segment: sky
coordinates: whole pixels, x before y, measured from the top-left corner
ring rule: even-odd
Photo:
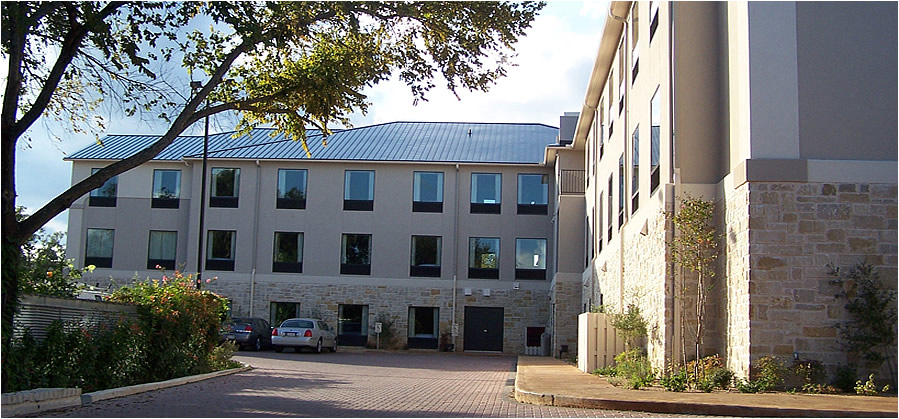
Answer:
[[[537,123],[558,126],[560,114],[581,111],[590,73],[592,69],[608,7],[608,1],[554,1],[549,1],[516,46],[515,66],[487,92],[459,91],[460,100],[439,84],[427,94],[428,101],[413,105],[413,96],[407,86],[395,79],[382,82],[364,91],[372,105],[366,115],[353,114],[350,119],[355,127],[395,121],[514,122]],[[69,135],[58,141],[52,139],[54,135],[63,137],[64,131],[46,118],[42,118],[29,129],[30,143],[20,141],[16,154],[17,203],[26,207],[29,213],[37,210],[71,185],[71,163],[63,161],[64,157],[91,144],[94,140],[93,135]],[[107,130],[98,134],[163,134],[167,126],[156,121],[108,115]],[[67,231],[68,212],[63,212],[44,227],[49,231]],[[212,132],[231,131],[228,118],[213,124]],[[183,134],[202,134],[202,123],[197,123]]]

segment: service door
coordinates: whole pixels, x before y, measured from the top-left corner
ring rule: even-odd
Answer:
[[[469,307],[465,307],[464,330],[464,344],[463,349],[467,351],[493,351],[502,352],[503,348],[504,316],[504,309],[501,307]]]

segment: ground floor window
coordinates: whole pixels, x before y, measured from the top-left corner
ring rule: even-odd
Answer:
[[[409,307],[408,324],[408,344],[409,348],[429,349],[437,349],[438,345],[439,327],[439,307]]]
[[[272,326],[277,327],[285,320],[291,318],[300,317],[300,303],[296,302],[270,302],[270,322]]]
[[[340,345],[353,346],[366,346],[368,338],[368,305],[342,304],[338,305],[338,341]]]

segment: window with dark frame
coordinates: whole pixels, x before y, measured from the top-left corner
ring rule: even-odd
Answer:
[[[632,182],[631,180],[632,191],[631,200],[632,204],[631,208],[632,214],[638,210],[639,206],[639,124],[633,132],[632,141]]]
[[[471,180],[471,192],[470,213],[493,214],[501,214],[501,208],[502,175],[498,173],[472,173]]]
[[[114,241],[114,229],[106,229],[88,228],[86,232],[85,255],[85,266],[92,265],[99,268],[112,268]]]
[[[302,273],[303,269],[303,255],[304,235],[300,232],[275,232],[274,234],[272,271],[280,273]]]
[[[438,349],[439,325],[439,307],[417,307],[413,306],[409,307],[408,318],[408,330],[407,337],[408,347],[412,349]]]
[[[174,270],[176,267],[177,235],[177,231],[158,231],[152,230],[149,232],[148,249],[147,269],[159,269],[159,267],[168,270]]]
[[[417,171],[413,173],[413,212],[425,212],[442,213],[443,209],[443,196],[444,176],[444,172],[429,172]]]
[[[411,242],[410,276],[415,277],[441,277],[441,250],[442,238],[439,236],[419,236],[413,235]]]
[[[548,204],[548,175],[544,174],[518,174],[518,197],[517,214],[533,214],[546,215]]]
[[[515,278],[527,280],[546,280],[546,239],[538,238],[518,238],[516,241],[516,265]]]
[[[234,271],[235,267],[235,259],[236,231],[214,230],[209,230],[207,234],[207,254],[205,266],[207,270],[230,271]]]
[[[153,180],[153,193],[151,203],[151,208],[164,208],[175,209],[179,208],[180,202],[181,170],[168,169],[154,169]]]
[[[625,163],[624,154],[622,154],[619,160],[619,190],[618,199],[619,204],[618,209],[619,213],[618,226],[619,231],[623,226],[625,219],[625,199],[626,194],[625,181]]]
[[[597,228],[598,232],[597,239],[597,254],[601,254],[603,249],[604,239],[603,229],[604,225],[604,220],[603,211],[604,199],[603,192],[600,192],[599,198],[597,201],[598,208],[597,215]]]
[[[116,207],[117,191],[117,176],[113,176],[107,180],[104,184],[90,192],[89,196],[88,205],[94,207]],[[93,175],[102,168],[91,168],[91,175]]]
[[[341,259],[341,264],[340,273],[348,275],[371,275],[371,240],[372,236],[369,234],[342,234]]]
[[[239,188],[240,168],[211,168],[211,188],[209,206],[223,208],[238,208],[239,202]]]
[[[473,279],[499,279],[499,262],[500,238],[475,237],[471,237],[469,245],[469,261],[468,278]]]
[[[661,120],[660,97],[660,88],[657,87],[656,91],[651,100],[651,153],[650,193],[654,193],[660,183],[660,128]]]
[[[607,211],[608,219],[608,227],[607,240],[611,242],[613,235],[614,230],[613,213],[613,175],[610,175],[608,181]]]
[[[278,302],[272,301],[270,304],[270,322],[272,327],[280,327],[282,322],[288,319],[300,317],[301,315],[299,302]]]
[[[345,185],[344,204],[343,209],[353,211],[373,211],[375,172],[366,170],[345,170]]]
[[[281,209],[305,209],[307,196],[307,169],[278,169],[276,208]]]
[[[655,33],[658,27],[659,23],[659,1],[650,1],[650,19],[651,21],[649,29],[649,41],[652,42]]]
[[[639,22],[639,2],[633,2],[633,5],[631,13],[632,45],[632,86],[636,81],[639,70],[639,30],[640,26]]]

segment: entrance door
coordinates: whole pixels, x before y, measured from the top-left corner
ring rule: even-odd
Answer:
[[[464,330],[464,350],[469,351],[496,351],[501,352],[503,349],[503,337],[504,309],[501,307],[469,307],[465,307]]]

